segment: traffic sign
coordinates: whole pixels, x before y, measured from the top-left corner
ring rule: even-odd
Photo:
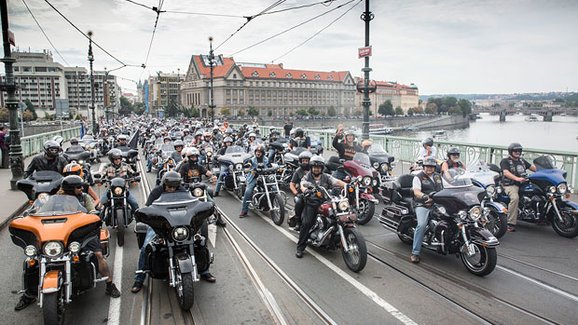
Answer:
[[[366,47],[363,47],[358,49],[358,58],[368,57],[372,55],[372,47],[370,46]]]

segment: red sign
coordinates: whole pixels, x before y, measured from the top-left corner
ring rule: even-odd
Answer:
[[[358,49],[358,58],[368,57],[372,55],[372,47],[370,46],[366,47],[363,47]]]

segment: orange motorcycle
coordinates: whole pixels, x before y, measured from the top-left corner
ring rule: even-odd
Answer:
[[[98,263],[96,257],[89,247],[95,239],[99,239],[103,254],[108,256],[108,241],[109,235],[107,229],[101,229],[101,219],[96,215],[87,213],[86,209],[81,205],[76,197],[67,195],[53,195],[41,194],[24,216],[13,220],[8,227],[13,243],[23,248],[26,256],[23,269],[23,292],[29,295],[37,295],[38,305],[42,308],[44,324],[63,324],[66,306],[71,302],[73,297],[95,287],[98,282],[106,281],[108,277],[99,277],[98,272]]]

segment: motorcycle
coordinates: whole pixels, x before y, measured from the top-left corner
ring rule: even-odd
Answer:
[[[485,193],[483,189],[472,185],[471,180],[466,177],[460,177],[455,169],[450,170],[451,179],[447,182],[451,185],[438,192],[429,195],[433,200],[433,208],[428,220],[422,245],[423,248],[436,252],[443,255],[452,254],[458,255],[466,268],[470,273],[480,276],[489,275],[494,269],[497,262],[497,255],[496,248],[499,244],[498,239],[487,230],[479,225],[479,221],[483,214],[479,199],[484,197]],[[417,221],[411,202],[413,194],[410,185],[414,175],[402,175],[400,179],[400,188],[394,200],[401,203],[385,207],[382,212],[379,221],[385,228],[396,232],[401,241],[407,244],[412,244]]]
[[[298,147],[291,151],[285,152],[284,154],[280,155],[281,159],[281,167],[278,172],[277,177],[278,180],[283,186],[288,187],[291,180],[295,171],[299,168],[300,164],[299,163],[299,154],[300,154],[307,149],[302,147]]]
[[[206,246],[206,237],[198,233],[203,223],[214,211],[214,204],[210,202],[202,202],[195,198],[187,191],[178,191],[171,193],[163,193],[151,206],[140,208],[136,213],[136,220],[149,226],[155,231],[156,237],[145,247],[145,270],[152,278],[167,280],[170,286],[175,288],[180,308],[188,311],[194,303],[194,290],[193,283],[200,281],[200,273],[207,270],[213,259]]]
[[[224,178],[219,174],[219,182],[223,182],[224,188],[235,192],[239,199],[242,199],[246,188],[246,179],[244,175],[244,167],[251,157],[251,154],[246,153],[242,146],[234,145],[227,148],[224,155],[218,157],[219,164],[226,167]],[[213,174],[216,175],[220,173],[220,169],[215,169]]]
[[[348,175],[351,180],[355,180],[355,186],[350,188],[348,195],[351,204],[354,208],[357,214],[357,222],[360,226],[366,224],[372,219],[375,212],[375,206],[379,201],[373,196],[373,187],[377,185],[379,177],[377,173],[371,169],[370,159],[368,155],[364,153],[359,152],[354,155],[353,159],[342,162],[336,156],[330,157],[327,167],[331,170],[341,169]]]
[[[122,147],[121,149],[120,147],[122,154],[122,159],[125,163],[129,164],[131,168],[135,171],[137,170],[138,152],[138,150],[134,149],[130,149],[127,147]],[[127,150],[124,149],[129,149]]]
[[[555,167],[555,162],[553,158],[549,156],[541,156],[532,161],[538,170],[527,177],[528,181],[520,184],[519,195],[519,213],[518,220],[533,223],[547,222],[551,223],[552,227],[558,235],[568,238],[575,238],[578,234],[578,204],[568,200],[571,190],[568,186],[566,180],[566,172]],[[501,191],[498,195],[497,201],[502,202],[507,205],[510,200],[505,191]]]
[[[60,187],[63,177],[60,173],[53,171],[36,171],[26,179],[19,180],[16,184],[18,189],[26,194],[28,199],[31,203],[35,201],[40,194],[45,193],[51,195],[56,194]]]
[[[367,150],[371,165],[375,171],[379,172],[378,184],[374,187],[374,191],[378,193],[380,188],[385,184],[389,182],[393,181],[393,169],[395,166],[394,162],[395,158],[386,152],[381,145],[373,144]]]
[[[108,203],[105,208],[101,212],[106,225],[116,230],[118,246],[124,246],[124,240],[125,230],[132,221],[133,219],[133,213],[127,201],[129,193],[129,187],[131,182],[140,182],[141,180],[140,173],[138,172],[127,178],[120,177],[116,177],[109,179],[103,179],[101,175],[97,174],[93,175],[97,184],[106,184],[109,188],[107,191]]]
[[[14,244],[23,248],[26,256],[22,278],[24,286],[37,295],[38,304],[42,310],[44,325],[64,324],[65,309],[72,302],[73,298],[96,286],[98,282],[106,281],[108,277],[97,276],[98,272],[98,263],[94,253],[83,245],[94,238],[100,238],[103,254],[108,254],[108,233],[105,229],[101,229],[101,219],[96,215],[87,213],[86,209],[82,207],[76,197],[65,195],[56,195],[50,196],[43,194],[36,200],[34,208],[29,211],[29,215],[15,219],[9,224],[9,231]]]
[[[172,171],[176,169],[177,165],[173,159],[174,158],[168,157],[162,163],[162,167],[159,167],[158,170],[156,180],[156,186],[160,185],[162,178],[167,172]]]
[[[308,189],[305,193],[306,204],[318,205],[315,224],[310,230],[308,236],[308,244],[314,247],[332,250],[340,249],[344,260],[348,268],[355,272],[359,272],[364,269],[367,261],[367,249],[364,237],[356,228],[357,216],[351,209],[346,193],[347,188],[338,195],[332,195],[328,190],[323,187],[310,184],[305,184]]]
[[[273,168],[259,169],[255,170],[255,176],[257,181],[249,207],[252,209],[256,209],[265,212],[269,212],[272,220],[276,225],[280,225],[283,223],[285,215],[285,203],[284,192],[280,191],[276,175],[278,167],[271,167]]]

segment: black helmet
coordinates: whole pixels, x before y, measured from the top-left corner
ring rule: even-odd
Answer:
[[[434,143],[433,139],[428,137],[423,140],[422,141],[422,146],[424,146],[425,148],[426,144],[428,146],[433,146],[434,144]]]
[[[508,147],[508,153],[511,155],[513,151],[522,151],[523,149],[522,145],[519,143],[511,143]]]
[[[51,140],[49,140],[45,142],[43,147],[45,152],[47,156],[52,157],[57,157],[59,152],[61,148],[57,141]]]
[[[301,127],[297,127],[295,130],[295,137],[302,137],[304,136],[304,132],[302,128]]]
[[[114,159],[122,158],[122,153],[120,149],[114,148],[115,149],[111,149],[108,153],[108,157],[111,163],[112,162],[114,161]]]
[[[180,174],[174,171],[169,171],[163,176],[161,181],[163,186],[167,186],[176,187],[180,186],[182,180]]]
[[[173,144],[173,146],[176,150],[176,146],[177,147],[179,146],[184,147],[184,142],[181,140],[176,140]]]
[[[300,163],[300,167],[304,170],[309,170],[310,168],[310,163],[303,163],[302,159],[307,159],[310,161],[313,156],[311,152],[307,151],[304,151],[299,154],[298,159]]]
[[[425,159],[422,164],[424,167],[429,166],[433,167],[437,167],[437,163],[435,159],[430,157]]]
[[[73,145],[78,145],[79,143],[79,142],[78,138],[74,138],[70,139],[70,144]]]
[[[263,146],[262,145],[258,145],[254,150],[254,154],[255,153],[258,151],[260,151],[263,155],[265,152],[265,150]]]
[[[447,152],[447,156],[449,159],[451,155],[458,155],[459,157],[460,153],[460,150],[458,148],[454,147],[450,148]]]
[[[84,187],[85,185],[84,181],[83,180],[80,176],[76,175],[71,175],[64,177],[61,184],[61,188],[64,192],[65,193],[71,195],[75,195],[75,188],[80,187]]]
[[[223,143],[227,143],[228,142],[232,144],[233,143],[233,139],[230,137],[228,136],[224,138]]]

